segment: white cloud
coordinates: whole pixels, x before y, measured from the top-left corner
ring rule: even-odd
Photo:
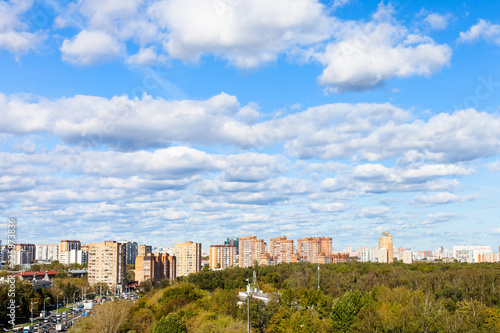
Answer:
[[[324,65],[325,69],[318,79],[319,83],[328,87],[334,92],[340,92],[352,90],[364,90],[376,87],[394,77],[428,76],[436,72],[449,63],[453,51],[448,46],[435,43],[430,37],[410,33],[406,28],[392,19],[392,7],[380,4],[378,10],[373,16],[373,21],[367,23],[351,22],[344,22],[335,33],[336,40],[328,44],[324,52],[311,55]]]
[[[465,32],[461,32],[458,39],[458,43],[471,43],[481,39],[483,39],[486,41],[500,46],[500,25],[493,24],[489,22],[482,19],[479,19],[477,24],[473,25],[469,30]]]
[[[447,192],[442,192],[427,196],[415,196],[415,202],[419,204],[430,205],[447,204],[455,202],[463,202],[468,201],[474,199],[474,196],[459,196],[455,194]]]
[[[0,2],[0,49],[4,49],[15,54],[21,54],[39,48],[47,37],[43,31],[29,32],[29,26],[20,18],[33,6],[33,1],[29,0],[21,0],[17,1],[4,1]]]
[[[246,153],[242,154],[226,156],[224,169],[225,179],[230,182],[254,182],[263,180],[283,174],[286,170],[287,159],[277,156],[271,156],[266,154],[250,153]]]
[[[148,175],[153,178],[170,179],[177,179],[191,176],[198,173],[208,172],[217,169],[216,163],[208,154],[191,148],[183,147],[171,147],[164,149],[159,149],[152,152],[139,151],[135,152],[127,153],[93,151],[83,152],[79,157],[81,161],[81,171],[86,174],[93,174],[101,176],[115,176],[126,177],[139,174]],[[77,170],[79,166],[74,166]]]
[[[130,56],[126,61],[127,64],[143,66],[149,66],[158,63],[165,62],[165,56],[159,56],[156,51],[156,47],[149,47],[147,48],[142,48],[135,54]]]
[[[431,29],[439,30],[443,30],[444,29],[448,26],[448,22],[450,18],[450,15],[444,15],[436,13],[430,13],[424,18],[423,22],[429,25]]]
[[[488,171],[492,172],[496,172],[500,171],[500,161],[497,161],[490,163],[486,165]]]
[[[330,213],[341,212],[346,211],[349,207],[349,206],[343,203],[330,203],[324,204],[312,203],[308,205],[308,206],[311,212],[317,212]]]
[[[263,0],[247,1],[240,1],[166,0],[153,3],[148,9],[155,22],[164,29],[168,31],[168,38],[165,42],[165,47],[172,58],[195,61],[205,54],[212,54],[227,59],[231,63],[240,68],[251,68],[277,59],[278,54],[285,52],[291,47],[297,45],[310,45],[323,40],[329,36],[330,21],[323,6],[315,0],[299,0],[295,1],[279,0],[271,2]]]
[[[386,207],[367,207],[369,208],[364,208],[360,210],[357,214],[358,217],[363,218],[378,218],[385,217],[386,213],[390,212],[390,208]]]
[[[434,225],[437,223],[442,223],[459,218],[459,215],[452,213],[436,213],[434,214],[428,214],[428,217],[420,224],[427,225]]]
[[[71,40],[65,39],[60,49],[63,60],[76,65],[90,65],[111,60],[117,57],[125,51],[124,46],[110,35],[102,31],[92,31],[82,30]]]
[[[342,103],[322,105],[276,119],[259,121],[255,105],[240,106],[236,97],[222,93],[206,100],[189,100],[171,101],[145,96],[141,99],[130,99],[125,96],[115,96],[109,99],[91,96],[77,96],[52,100],[30,96],[0,94],[0,107],[3,111],[0,132],[20,135],[42,132],[52,134],[82,150],[108,145],[120,150],[134,150],[169,146],[173,144],[187,145],[200,144],[208,146],[220,145],[259,149],[283,143],[285,155],[302,159],[317,158],[328,160],[345,158],[354,161],[380,161],[396,158],[400,167],[410,167],[412,175],[399,175],[405,178],[425,177],[427,173],[438,175],[464,175],[465,170],[447,164],[493,156],[500,152],[500,118],[496,115],[470,109],[457,111],[451,114],[442,113],[431,117],[426,121],[412,119],[409,112],[388,104],[348,104]],[[422,163],[433,164],[417,170],[413,167]]]

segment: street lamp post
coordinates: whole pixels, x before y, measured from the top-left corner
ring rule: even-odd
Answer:
[[[73,294],[73,311],[72,316],[73,320],[71,322],[72,326],[74,326],[74,322],[75,310],[75,295],[78,291],[79,292],[78,288]]]
[[[246,279],[247,283],[247,329],[249,333],[250,331],[250,315],[249,317],[250,311],[250,288],[249,279]]]
[[[59,304],[58,299],[59,295],[63,294],[61,293],[60,292],[57,296],[57,300],[56,315],[56,330],[57,332],[58,320],[58,310]]]
[[[46,297],[44,300],[44,318],[46,316],[46,312],[45,303],[47,299],[50,299],[50,297]]]
[[[31,326],[33,323],[33,305],[37,304],[39,302],[31,302]]]
[[[318,284],[317,288],[319,292],[320,289],[320,267],[318,262]]]

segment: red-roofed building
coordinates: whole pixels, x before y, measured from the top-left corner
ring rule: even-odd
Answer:
[[[43,280],[47,274],[49,279],[53,279],[58,272],[56,271],[40,271],[38,272],[19,272],[11,275],[17,277],[18,277],[23,281],[41,280]]]

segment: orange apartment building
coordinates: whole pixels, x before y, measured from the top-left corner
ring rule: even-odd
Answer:
[[[126,244],[113,241],[106,241],[102,243],[90,243],[89,246],[88,273],[88,281],[91,286],[99,282],[106,283],[110,289],[121,289],[126,282]]]
[[[149,280],[155,279],[156,281],[160,281],[164,279],[170,279],[172,280],[176,278],[176,256],[171,256],[167,253],[157,253],[155,254],[149,253],[144,256],[137,256],[135,260],[135,280],[139,283]]]
[[[297,240],[297,249],[296,256],[291,256],[292,262],[301,261],[306,261],[312,263],[319,263],[318,258],[320,256],[331,256],[332,252],[332,238],[328,237],[310,237],[306,238]]]
[[[393,246],[392,235],[385,232],[384,232],[382,237],[380,238],[379,243],[379,249],[387,249],[387,263],[393,263]]]
[[[238,239],[239,251],[239,267],[250,267],[254,265],[254,261],[261,262],[261,254],[265,254],[267,245],[262,239],[259,239],[255,236],[250,236],[246,237],[242,237]]]
[[[287,240],[286,236],[281,237],[273,238],[270,239],[269,248],[270,246],[269,252],[273,264],[276,265],[282,263],[288,263],[292,262],[292,255],[294,252],[294,240]]]
[[[211,245],[209,253],[209,265],[211,269],[223,269],[237,265],[236,264],[236,246],[232,245]]]

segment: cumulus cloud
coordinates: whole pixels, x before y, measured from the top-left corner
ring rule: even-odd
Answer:
[[[427,196],[415,196],[415,202],[419,204],[428,205],[432,205],[447,204],[455,202],[463,202],[468,201],[474,199],[474,196],[459,196],[455,194],[447,192],[442,192]]]
[[[90,65],[111,60],[119,56],[125,49],[123,45],[121,44],[110,35],[101,31],[92,31],[82,30],[71,40],[65,39],[60,49],[63,60],[76,65]]]
[[[250,153],[246,153],[242,154],[226,156],[224,169],[225,179],[230,182],[254,182],[263,180],[280,175],[286,172],[286,167],[287,161],[285,158],[277,156],[271,156],[266,154]]]
[[[429,13],[423,20],[424,23],[428,24],[431,29],[439,30],[443,30],[444,29],[448,26],[448,22],[451,16],[449,15],[444,15],[436,13]]]
[[[455,179],[446,179],[446,177],[465,176],[473,173],[473,170],[467,169],[461,166],[455,165],[429,164],[416,167],[386,167],[380,164],[360,164],[353,168],[351,172],[346,172],[333,178],[326,178],[321,183],[322,189],[328,192],[345,191],[355,191],[361,193],[413,192],[420,191],[434,191],[453,190],[458,187],[458,181]]]
[[[357,214],[358,217],[363,218],[381,218],[386,216],[386,215],[390,210],[390,208],[386,207],[368,207],[366,208],[362,208]]]
[[[312,203],[308,205],[308,209],[309,208],[311,212],[317,212],[330,213],[341,212],[345,211],[350,207],[344,203],[340,203],[336,202],[338,203],[330,203],[324,204]]]
[[[154,64],[164,62],[166,57],[158,55],[155,47],[145,47],[147,48],[141,48],[136,54],[129,56],[125,63],[132,65],[145,66],[150,66]]]
[[[447,164],[493,156],[500,152],[500,119],[497,114],[491,114],[470,109],[457,111],[451,114],[443,113],[431,117],[426,121],[412,118],[411,113],[387,103],[381,104],[368,103],[348,104],[342,103],[322,105],[279,118],[259,122],[255,105],[241,106],[236,97],[222,93],[205,100],[186,100],[172,101],[145,96],[141,99],[115,96],[110,99],[92,96],[77,96],[52,100],[29,96],[0,94],[0,107],[3,111],[3,121],[0,125],[0,132],[20,135],[44,132],[54,135],[82,150],[107,145],[119,150],[136,150],[169,146],[173,144],[190,145],[194,144],[232,146],[257,149],[283,143],[285,155],[300,159],[317,158],[327,160],[344,158],[356,161],[378,161],[396,158],[401,167],[422,163],[431,164],[402,177],[407,178],[418,178],[420,173],[451,174],[460,175],[456,168]]]
[[[168,35],[165,46],[170,56],[180,59],[195,61],[205,54],[212,54],[227,59],[231,63],[240,68],[250,68],[258,66],[264,63],[276,60],[277,56],[295,45],[310,45],[323,40],[328,37],[328,30],[330,26],[330,20],[327,16],[324,6],[315,0],[303,0],[293,1],[281,0],[270,2],[264,0],[248,1],[235,1],[170,0],[156,2],[149,7],[149,12],[155,22],[164,29],[168,30]]]
[[[3,49],[15,54],[21,54],[39,48],[47,37],[45,33],[41,30],[34,32],[29,32],[29,26],[20,18],[33,6],[33,1],[29,0],[22,0],[18,1],[4,1],[0,2],[0,49]]]
[[[437,223],[442,223],[450,221],[459,218],[459,215],[452,213],[437,213],[433,214],[428,214],[427,218],[420,224],[427,225],[434,225]]]
[[[171,147],[164,149],[159,149],[152,152],[141,151],[126,153],[122,153],[110,151],[92,151],[84,152],[80,155],[82,172],[86,174],[95,174],[101,176],[115,176],[148,175],[155,178],[170,179],[177,179],[191,176],[197,173],[211,171],[217,168],[215,161],[206,153],[191,148],[183,147]]]
[[[471,43],[482,39],[486,41],[500,46],[500,25],[494,24],[488,21],[482,20],[484,19],[479,19],[477,24],[473,25],[470,29],[465,32],[461,32],[458,39],[458,43]]]
[[[393,77],[428,76],[436,72],[449,63],[452,52],[451,48],[444,44],[438,44],[428,36],[411,33],[401,24],[392,20],[393,8],[381,3],[371,22],[366,23],[354,22],[348,22],[341,24],[335,34],[335,40],[327,45],[325,51],[311,55],[326,67],[318,79],[320,84],[329,87],[332,92],[342,92],[352,90],[366,90],[379,86]]]

